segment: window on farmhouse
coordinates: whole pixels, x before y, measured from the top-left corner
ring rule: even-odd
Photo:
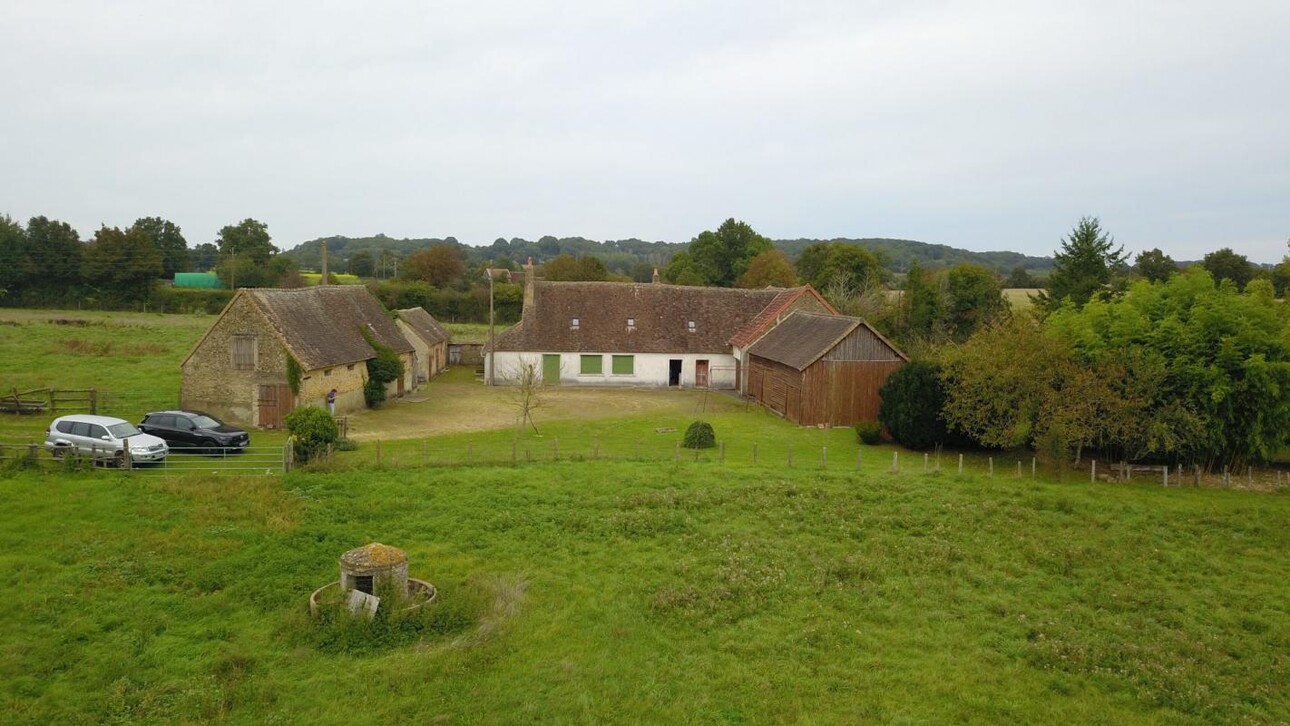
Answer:
[[[250,370],[255,368],[256,350],[256,336],[252,334],[233,334],[231,341],[232,368],[239,370]]]
[[[601,375],[603,372],[603,360],[601,355],[582,355],[580,358],[580,375]]]
[[[697,327],[696,325],[696,321],[690,320],[688,323],[688,331],[692,333],[696,331]]]
[[[614,375],[634,375],[634,356],[630,355],[612,355],[612,366],[611,370]]]
[[[572,318],[570,325],[571,329],[577,330],[580,326],[580,318]]]

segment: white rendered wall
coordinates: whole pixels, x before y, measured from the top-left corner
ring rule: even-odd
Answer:
[[[616,375],[612,373],[612,353],[602,353],[602,374],[580,375],[582,353],[561,353],[561,385],[664,387],[668,385],[671,360],[682,360],[680,386],[689,388],[695,385],[696,360],[709,361],[709,387],[716,389],[734,389],[736,357],[726,354],[634,354],[634,373],[630,375]],[[497,369],[495,381],[499,386],[512,383],[525,364],[533,364],[541,377],[543,369],[543,353],[496,352],[494,356]],[[486,381],[489,361],[486,355]]]

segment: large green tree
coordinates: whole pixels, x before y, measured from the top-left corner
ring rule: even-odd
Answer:
[[[1232,285],[1215,285],[1207,270],[1193,266],[1163,284],[1135,283],[1120,300],[1090,302],[1083,310],[1061,309],[1046,320],[1048,333],[1072,346],[1084,362],[1124,368],[1124,395],[1141,403],[1133,418],[1120,428],[1120,444],[1130,457],[1151,455],[1218,466],[1241,466],[1252,461],[1267,460],[1285,446],[1290,435],[1290,313],[1284,303],[1275,300],[1269,280],[1253,280],[1242,294]]]
[[[971,263],[961,263],[951,268],[945,275],[945,329],[954,340],[965,340],[983,326],[999,317],[1006,308],[998,275],[987,267]]]
[[[714,231],[704,231],[691,241],[688,252],[693,261],[695,270],[701,275],[705,284],[723,287],[733,287],[757,255],[772,249],[772,244],[769,239],[759,234],[744,222],[729,218]]]
[[[460,281],[465,271],[465,263],[457,245],[446,243],[437,243],[413,253],[401,263],[400,276],[410,279],[424,280],[437,287],[445,287],[456,281]]]
[[[26,229],[8,215],[0,215],[0,292],[9,295],[16,293],[27,284],[32,274],[31,250]]]
[[[1217,283],[1227,278],[1236,284],[1238,290],[1243,290],[1255,274],[1255,269],[1246,256],[1238,254],[1230,248],[1222,248],[1204,256],[1202,263]]]
[[[370,251],[366,250],[361,250],[349,258],[348,263],[348,272],[359,277],[371,277],[375,269],[375,261]]]
[[[49,219],[43,216],[37,216],[29,220],[27,234],[31,252],[31,268],[36,280],[41,286],[66,289],[80,283],[83,245],[77,232],[67,223]]]
[[[542,265],[541,274],[543,279],[553,281],[603,281],[608,279],[608,271],[602,261],[594,255],[587,255],[576,259],[572,255],[562,254],[551,259]]]
[[[911,261],[905,280],[903,299],[905,310],[905,339],[921,338],[928,339],[939,335],[942,323],[943,303],[938,283],[932,274],[924,272],[917,258]]]
[[[1179,271],[1179,267],[1173,259],[1158,248],[1154,248],[1139,253],[1135,259],[1133,270],[1137,276],[1152,282],[1164,282]]]
[[[1047,291],[1040,299],[1052,310],[1068,299],[1077,307],[1082,306],[1105,289],[1111,282],[1116,270],[1127,258],[1122,246],[1116,247],[1112,238],[1102,230],[1099,220],[1094,217],[1084,217],[1063,241],[1061,247],[1054,255],[1054,270],[1049,274]]]
[[[132,228],[124,231],[118,228],[104,226],[97,231],[85,250],[81,275],[90,283],[122,301],[137,301],[146,299],[153,283],[162,273],[162,256],[144,231]]]
[[[225,226],[218,231],[217,243],[222,257],[236,257],[249,259],[258,264],[264,264],[278,252],[272,241],[265,224],[249,217],[238,224]]]
[[[776,249],[771,249],[754,257],[739,280],[737,286],[743,288],[751,288],[778,287],[787,288],[796,285],[797,274],[792,264],[784,253]]]
[[[190,252],[179,227],[172,222],[158,217],[147,217],[136,220],[132,228],[142,231],[152,242],[162,256],[163,275],[170,278],[177,272],[184,272],[191,269]]]

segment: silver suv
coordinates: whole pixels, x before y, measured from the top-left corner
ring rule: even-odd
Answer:
[[[168,447],[164,440],[142,432],[130,422],[117,418],[93,415],[70,415],[57,418],[50,424],[44,446],[56,457],[61,457],[69,453],[76,453],[96,459],[113,461],[119,466],[124,465],[124,449],[128,444],[131,460],[135,463],[164,461],[168,453]]]

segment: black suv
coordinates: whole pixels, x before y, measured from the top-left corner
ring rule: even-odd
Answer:
[[[243,451],[249,443],[249,436],[245,430],[224,423],[206,413],[198,411],[174,410],[148,413],[137,427],[147,433],[163,439],[168,443],[174,453],[219,453]]]

